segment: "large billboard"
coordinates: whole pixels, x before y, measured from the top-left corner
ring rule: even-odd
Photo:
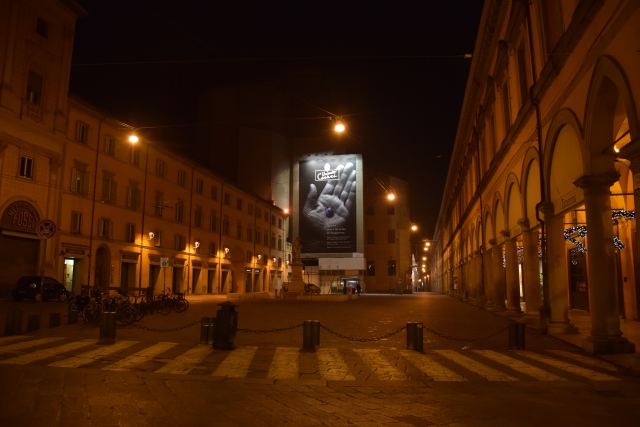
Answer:
[[[299,166],[299,234],[303,253],[352,253],[357,251],[356,173],[357,155],[328,155],[326,156],[316,156],[312,159],[300,161]]]

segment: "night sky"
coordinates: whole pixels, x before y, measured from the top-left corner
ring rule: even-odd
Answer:
[[[166,2],[108,0],[81,2],[89,13],[77,23],[71,87],[73,94],[118,117],[139,125],[160,126],[154,136],[187,153],[198,153],[196,132],[209,124],[198,119],[197,111],[203,92],[231,87],[268,87],[278,91],[281,108],[266,115],[277,115],[279,131],[293,137],[325,137],[330,124],[327,112],[346,116],[351,135],[338,143],[359,147],[364,154],[365,166],[408,180],[412,194],[412,219],[422,226],[423,234],[431,235],[436,220],[470,63],[463,55],[472,52],[482,4],[481,0],[429,2],[282,2]],[[232,165],[217,172],[233,180]]]

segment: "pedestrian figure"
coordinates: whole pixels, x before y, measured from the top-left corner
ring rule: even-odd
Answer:
[[[275,292],[275,296],[276,298],[280,298],[282,295],[282,281],[279,277],[277,280]]]
[[[358,282],[356,286],[356,292],[359,296],[361,292],[361,286],[359,282]]]

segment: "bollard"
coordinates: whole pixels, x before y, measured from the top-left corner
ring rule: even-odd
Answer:
[[[49,326],[50,328],[57,327],[61,325],[61,317],[60,313],[50,313],[49,318]]]
[[[68,312],[68,317],[67,315],[68,320],[68,324],[74,324],[78,322],[78,311],[72,309],[71,306],[72,305],[69,305]]]
[[[4,335],[18,335],[22,333],[22,310],[17,308],[7,313],[5,325],[5,330]]]
[[[219,306],[214,323],[214,333],[213,348],[224,350],[231,350],[235,349],[234,340],[237,333],[238,325],[238,313],[236,310],[236,305],[229,301],[217,305]]]
[[[423,323],[419,322],[407,322],[406,331],[406,345],[408,350],[413,350],[419,352],[423,352]]]
[[[203,344],[209,344],[209,345],[213,344],[215,318],[203,317],[201,320],[201,324],[200,343]]]
[[[510,349],[514,349],[525,350],[525,323],[516,321],[510,321],[509,326],[509,331],[508,336],[509,340],[508,345]]]
[[[40,315],[38,314],[30,314],[28,317],[27,328],[27,332],[37,331],[40,327]]]
[[[319,347],[320,322],[316,320],[307,320],[303,322],[303,344],[302,351],[309,352],[315,352],[318,345]]]
[[[97,344],[104,345],[110,345],[115,343],[116,333],[116,312],[103,312],[101,317],[100,332],[99,339]]]

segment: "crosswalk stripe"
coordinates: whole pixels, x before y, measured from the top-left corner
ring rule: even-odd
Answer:
[[[14,341],[19,341],[19,340],[31,338],[31,336],[14,335],[16,336],[12,336],[0,337],[0,345],[5,345],[3,344],[8,343]]]
[[[376,349],[354,349],[353,351],[359,354],[362,359],[380,380],[400,381],[407,380],[406,376],[395,367]]]
[[[504,365],[533,378],[542,381],[564,381],[565,379],[554,374],[522,361],[504,354],[491,350],[474,350],[474,352],[502,365]]]
[[[595,381],[619,381],[619,378],[585,368],[547,356],[527,351],[518,351],[518,353],[526,357],[537,361],[573,374],[579,376]]]
[[[23,365],[41,360],[88,346],[95,343],[95,339],[86,339],[84,340],[76,341],[62,345],[32,352],[11,358],[0,361],[0,363],[7,364],[14,364]]]
[[[169,362],[161,368],[155,371],[157,373],[184,374],[188,374],[197,364],[201,362],[213,351],[211,347],[206,345],[199,345],[185,352]]]
[[[124,371],[143,364],[158,355],[163,353],[177,345],[177,343],[169,342],[160,342],[133,354],[125,358],[103,368],[103,370]]]
[[[427,355],[408,350],[402,350],[401,352],[402,356],[410,362],[417,368],[435,381],[453,381],[457,382],[466,381],[465,378],[437,362]]]
[[[16,343],[0,347],[0,354],[4,354],[22,350],[53,342],[56,341],[63,340],[65,337],[47,337],[49,338],[44,338],[23,342]]]
[[[251,361],[257,350],[257,347],[253,346],[248,346],[239,348],[230,352],[226,358],[222,362],[214,371],[211,375],[216,376],[220,376],[232,378],[241,378],[246,377]]]
[[[321,348],[317,350],[318,367],[321,375],[325,380],[342,381],[354,381],[355,377],[350,372],[345,362],[338,349],[332,348]]]
[[[453,350],[434,350],[434,352],[481,376],[490,381],[517,381],[517,379],[505,373],[499,371],[483,364],[469,357],[463,355]]]
[[[281,379],[296,379],[299,375],[299,363],[298,359],[299,355],[299,349],[294,347],[277,347],[268,373],[268,378]]]
[[[586,365],[597,368],[609,371],[615,373],[617,372],[617,367],[605,361],[598,359],[579,354],[564,350],[546,350],[546,352],[559,356],[571,359]]]
[[[57,367],[74,368],[89,364],[104,357],[129,347],[138,341],[124,341],[120,341],[111,345],[102,345],[98,348],[67,359],[62,360],[51,363],[49,366]]]

